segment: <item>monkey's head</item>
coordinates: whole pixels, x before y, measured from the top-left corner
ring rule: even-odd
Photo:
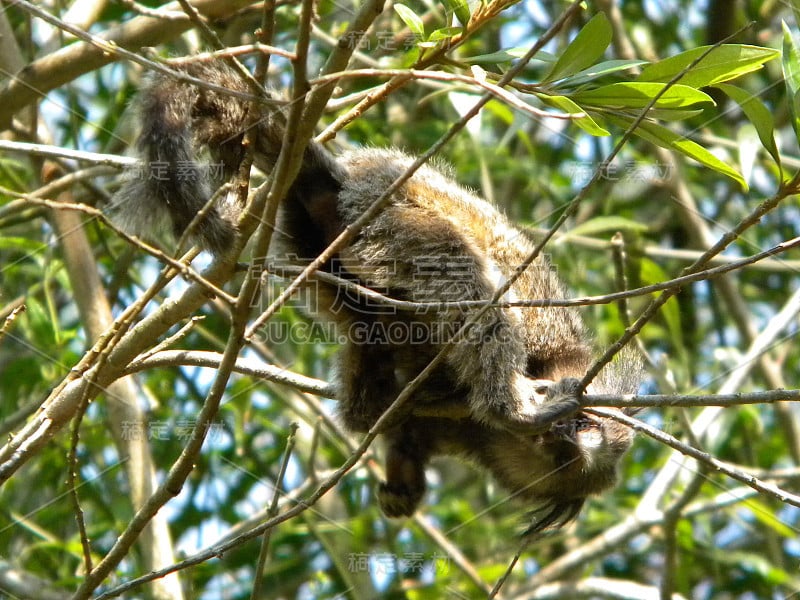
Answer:
[[[532,512],[534,521],[525,533],[535,533],[551,527],[559,527],[576,517],[588,496],[597,494],[611,487],[616,482],[618,461],[630,446],[633,436],[629,428],[613,420],[579,412],[570,418],[555,424],[545,433],[527,436],[515,435],[495,436],[494,442],[485,447],[480,459],[512,497],[535,507]]]
[[[548,528],[560,527],[577,516],[587,498],[600,493],[614,485],[617,478],[617,465],[633,441],[633,432],[629,427],[611,418],[591,414],[578,410],[551,424],[546,430],[528,433],[517,430],[512,433],[483,437],[473,445],[474,456],[488,469],[513,498],[535,508],[531,511],[532,523],[525,533],[532,534]],[[606,367],[589,387],[588,394],[626,394],[635,392],[641,378],[641,363],[634,353],[625,351],[619,359]],[[543,402],[561,403],[564,395],[573,396],[579,383],[577,379],[567,377],[558,382],[553,382]],[[572,371],[580,376],[585,373],[590,361]]]

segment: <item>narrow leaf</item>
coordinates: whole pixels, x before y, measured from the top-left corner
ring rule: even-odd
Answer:
[[[752,175],[756,162],[758,151],[761,145],[755,128],[750,123],[746,123],[736,132],[736,139],[739,157],[739,168],[745,180],[752,181]]]
[[[787,95],[792,126],[799,141],[800,139],[800,52],[786,23],[784,21],[783,26],[784,33],[782,49],[783,49],[782,63],[784,78],[787,89]]]
[[[773,49],[747,45],[728,44],[714,48],[695,65],[682,75],[678,82],[689,87],[698,88],[727,81],[761,68],[763,64],[777,57],[779,52]],[[657,62],[643,69],[637,80],[641,82],[668,82],[706,52],[711,46],[702,46]]]
[[[741,174],[698,144],[654,122],[644,121],[637,128],[633,134],[664,148],[677,151],[709,168],[722,174],[738,182],[745,191],[749,188]],[[630,126],[631,122],[615,117],[608,116],[609,120],[616,123],[620,126],[626,128]]]
[[[567,236],[595,236],[609,232],[624,231],[629,231],[643,233],[648,230],[648,226],[633,220],[618,216],[603,216],[590,219],[583,223],[575,227],[571,228]]]
[[[550,73],[545,77],[544,81],[554,81],[574,74],[591,65],[601,58],[612,39],[612,28],[603,12],[595,15],[581,30],[560,56]]]
[[[589,67],[578,72],[559,83],[558,87],[569,87],[574,88],[585,83],[601,77],[607,75],[623,70],[640,66],[649,63],[641,60],[608,60]]]
[[[432,32],[428,38],[428,40],[434,42],[439,41],[445,39],[449,39],[463,30],[459,27],[446,27],[444,28],[438,29]]]
[[[421,39],[424,39],[424,25],[421,19],[408,7],[401,3],[397,3],[393,5],[396,12],[413,33]]]
[[[577,92],[571,96],[578,104],[589,104],[606,108],[644,108],[665,88],[666,84],[657,83],[624,82],[611,84],[590,90]],[[692,107],[702,104],[714,104],[713,99],[705,93],[690,87],[678,84],[668,87],[655,103],[654,108],[671,109],[680,109]]]
[[[462,25],[466,26],[471,18],[469,6],[466,0],[442,0],[442,1],[446,8],[454,13]]]
[[[543,102],[559,109],[569,114],[575,114],[582,113],[586,116],[573,121],[576,125],[591,135],[600,137],[611,135],[608,131],[602,127],[577,104],[565,96],[554,96],[542,94],[535,95]]]
[[[491,53],[464,57],[462,60],[469,63],[496,63],[509,62],[515,59],[523,57],[528,52],[529,48],[523,47],[517,47]],[[556,57],[550,53],[539,50],[533,60],[536,60],[547,63],[556,63]]]
[[[755,128],[761,143],[780,167],[780,157],[774,137],[774,119],[771,112],[758,97],[741,88],[728,84],[718,84],[717,87],[721,90],[740,106],[745,115]]]
[[[672,121],[676,121],[685,120],[696,116],[703,113],[703,109],[663,109],[653,108],[648,111],[648,117],[655,120]],[[639,114],[635,114],[634,118]]]

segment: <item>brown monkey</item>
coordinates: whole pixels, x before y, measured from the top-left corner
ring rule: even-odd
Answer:
[[[378,499],[384,514],[394,517],[413,514],[425,492],[425,466],[433,455],[456,455],[488,469],[506,490],[537,508],[538,516],[530,531],[563,524],[577,514],[586,498],[613,485],[618,461],[631,443],[631,431],[612,420],[587,416],[581,412],[578,380],[592,363],[589,337],[577,313],[573,309],[493,307],[474,322],[466,335],[454,340],[452,334],[476,314],[477,308],[433,308],[410,312],[368,302],[327,280],[315,282],[314,316],[335,322],[347,341],[339,353],[337,378],[341,417],[350,431],[367,432],[403,389],[447,343],[452,343],[445,361],[412,396],[412,409],[381,434],[386,443],[387,480],[379,486]],[[533,244],[496,209],[433,167],[424,166],[392,196],[385,209],[322,269],[329,273],[397,299],[424,303],[489,299],[533,250]],[[147,80],[136,102],[142,130],[136,145],[144,162],[160,166],[161,177],[129,178],[116,195],[110,211],[118,223],[132,233],[147,234],[166,222],[179,236],[211,196],[212,183],[207,166],[197,162],[200,149],[224,166],[224,176],[234,171],[241,160],[248,105],[240,99],[188,85],[157,73]],[[335,158],[314,142],[306,150],[302,167],[281,207],[273,253],[276,265],[311,261],[342,229],[356,220],[413,161],[397,150],[360,149]],[[224,253],[234,239],[240,207],[231,198],[221,198],[193,233],[196,243],[216,254]],[[513,283],[505,300],[564,298],[563,287],[545,258],[540,258]],[[273,114],[255,130],[255,163],[268,172],[278,156],[283,126]],[[187,67],[189,74],[238,91],[248,91],[247,85],[227,67],[218,64]],[[637,379],[608,376],[594,383],[591,391],[617,393],[633,392]]]

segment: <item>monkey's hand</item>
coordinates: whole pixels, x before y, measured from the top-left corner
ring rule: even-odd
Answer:
[[[523,434],[542,433],[548,430],[554,423],[568,418],[575,414],[581,407],[581,391],[580,380],[573,378],[565,378],[555,382],[550,380],[521,378],[516,382],[519,396],[522,400],[516,410],[506,414],[506,427],[512,430]]]

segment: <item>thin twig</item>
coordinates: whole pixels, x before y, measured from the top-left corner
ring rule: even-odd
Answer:
[[[278,508],[278,501],[280,497],[280,491],[283,487],[283,482],[287,467],[294,448],[298,423],[291,422],[290,427],[290,432],[288,436],[286,446],[281,464],[275,482],[275,486],[272,499],[267,514],[267,518],[272,518],[277,514]],[[253,585],[251,593],[251,600],[257,600],[261,598],[261,590],[263,582],[264,571],[269,553],[269,550],[272,528],[264,532],[264,533],[254,574]]]

